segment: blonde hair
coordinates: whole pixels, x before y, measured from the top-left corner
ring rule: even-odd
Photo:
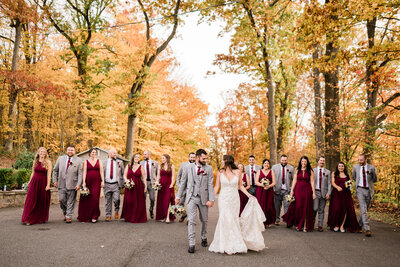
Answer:
[[[49,158],[47,150],[45,147],[40,147],[36,153],[34,159],[33,164],[34,168],[36,166],[38,161],[39,161],[40,155],[39,157],[39,152],[43,149],[44,149],[46,153],[45,154],[44,161],[42,163],[42,167],[46,169],[47,171],[48,169],[48,164]]]

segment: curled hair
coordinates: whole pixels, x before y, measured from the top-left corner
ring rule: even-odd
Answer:
[[[139,153],[135,153],[132,157],[130,163],[131,168],[134,164],[134,159],[137,155],[140,156],[140,154]]]
[[[46,153],[44,159],[44,161],[42,163],[42,167],[46,169],[47,171],[48,169],[48,162],[49,158],[47,150],[45,147],[40,147],[35,155],[33,163],[34,168],[36,166],[38,162],[40,157],[39,154],[40,150],[44,149]]]
[[[311,176],[312,168],[308,157],[306,156],[302,156],[299,161],[297,169],[297,174],[299,174],[302,168],[301,162],[304,158],[307,161],[306,170],[309,175],[310,176]]]
[[[231,155],[224,155],[223,158],[224,163],[224,167],[223,167],[220,169],[226,171],[228,169],[234,170],[238,169],[236,165],[235,166],[234,157]]]
[[[93,148],[90,148],[88,152],[89,153],[89,157],[92,151],[96,151],[97,154],[97,150],[96,149],[92,147]]]

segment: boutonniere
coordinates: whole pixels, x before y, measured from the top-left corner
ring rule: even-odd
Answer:
[[[324,176],[326,176],[326,173],[323,173]]]
[[[291,170],[290,172],[288,168],[287,171],[290,175],[291,174]]]
[[[369,174],[370,173],[367,169],[367,174]]]
[[[118,168],[120,168],[120,162],[117,162]]]
[[[69,165],[72,165],[74,163],[71,161],[70,160]]]
[[[253,171],[254,175],[256,172],[254,169]]]
[[[154,166],[154,162],[153,161],[151,165]]]

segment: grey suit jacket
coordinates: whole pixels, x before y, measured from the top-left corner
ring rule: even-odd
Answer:
[[[82,182],[82,161],[79,157],[75,156],[71,157],[70,165],[67,171],[67,164],[68,156],[64,155],[58,158],[55,165],[54,164],[52,179],[53,183],[56,182],[58,183],[58,188],[65,188],[68,190],[74,190],[77,185],[81,186]]]
[[[181,181],[184,169],[185,166],[191,163],[188,161],[186,162],[181,163],[180,167],[178,171],[176,180],[176,184],[178,187],[179,188]]]
[[[366,176],[369,189],[371,196],[372,198],[374,194],[374,183],[377,182],[377,178],[376,169],[373,165],[367,164],[366,172]],[[353,166],[352,178],[356,181],[356,187],[358,186],[360,178],[361,166],[358,164],[357,164]]]
[[[155,183],[157,177],[158,167],[159,167],[158,162],[155,161],[151,159],[149,161],[150,166],[148,167],[151,168],[150,173],[150,179],[152,184]],[[147,174],[146,165],[147,161],[144,160],[139,163],[144,167],[144,170],[145,174],[144,174],[146,181],[147,179]]]
[[[118,166],[116,172],[117,176],[117,180],[120,187],[122,188],[124,184],[124,176],[123,178],[124,172],[124,162],[121,160],[117,159],[116,161]],[[108,159],[102,161],[103,164],[104,178],[106,181],[107,165]]]
[[[251,184],[251,175],[250,173],[251,169],[250,165],[246,165],[244,170],[245,172],[249,178]],[[255,164],[253,170],[255,171],[254,175],[254,179],[255,179],[257,171],[261,170],[261,166]],[[256,186],[255,184],[252,186]]]
[[[331,181],[331,173],[328,169],[324,168],[322,168],[322,179],[321,194],[324,199],[327,194],[331,195],[332,190]],[[317,184],[317,179],[319,179],[318,167],[313,169],[314,173],[315,181],[315,187]]]
[[[282,167],[280,163],[272,166],[272,171],[274,172],[276,180],[276,183],[274,187],[274,191],[276,194],[280,194],[281,193],[282,181]],[[289,164],[288,163],[285,167],[285,183],[288,191],[290,192],[292,184],[294,172],[294,167]]]
[[[188,163],[184,168],[182,177],[177,196],[180,200],[180,203],[186,202],[186,205],[193,195],[194,188],[195,184],[195,176],[197,175],[195,165],[195,163]],[[203,168],[204,172],[201,177],[200,186],[200,195],[201,203],[205,206],[207,201],[215,201],[213,186],[213,171],[211,166],[205,165]],[[186,190],[186,196],[184,193]]]

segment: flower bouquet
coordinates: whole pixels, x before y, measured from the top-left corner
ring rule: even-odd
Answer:
[[[185,215],[186,213],[186,212],[183,206],[179,205],[173,205],[171,206],[170,206],[169,210],[170,214],[176,217],[179,216]]]
[[[266,178],[265,177],[261,179],[260,182],[263,186],[265,190],[268,190],[264,187],[266,187],[270,185],[270,181]]]
[[[135,185],[136,184],[132,181],[128,180],[124,185],[125,188],[128,189],[132,189]]]
[[[247,187],[247,183],[245,182],[243,182],[243,186],[246,187]]]
[[[353,187],[353,184],[351,180],[349,180],[344,183],[345,187],[351,191],[352,191]]]
[[[86,187],[82,187],[80,190],[80,194],[83,196],[88,196],[90,194],[90,190]]]
[[[22,189],[26,191],[28,191],[29,187],[29,183],[25,183],[22,185]]]
[[[160,183],[158,182],[154,182],[156,183],[153,183],[152,187],[155,191],[159,191],[161,188],[162,187]]]
[[[289,194],[290,195],[286,195],[285,200],[289,203],[291,203],[295,201],[295,197]]]

